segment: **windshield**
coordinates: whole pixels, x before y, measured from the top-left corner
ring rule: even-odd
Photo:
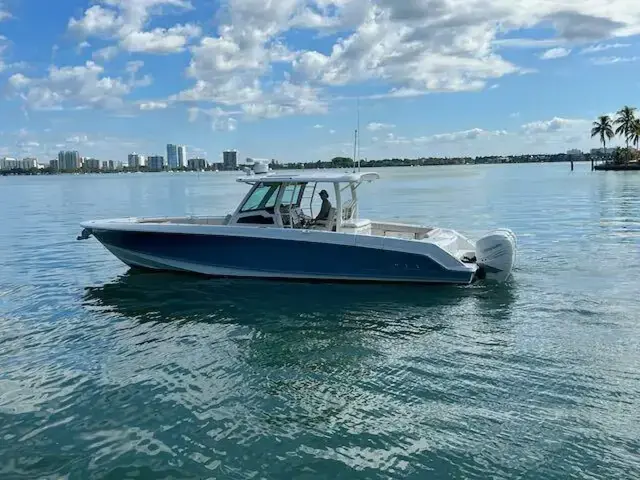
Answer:
[[[299,207],[301,203],[302,195],[304,190],[305,184],[290,184],[285,187],[285,190],[282,196],[281,203],[283,205],[291,205],[295,207]]]
[[[276,201],[280,187],[280,184],[262,184],[256,188],[241,208],[241,212],[256,211],[275,206]]]

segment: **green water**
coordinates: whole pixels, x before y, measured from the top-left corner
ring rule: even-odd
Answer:
[[[132,274],[94,240],[75,242],[81,220],[139,215],[218,214],[232,209],[247,189],[230,174],[152,174],[0,178],[0,479],[382,478],[640,479],[640,173],[592,172],[580,164],[572,174],[567,164],[381,169],[382,181],[362,187],[361,216],[414,221],[455,228],[474,237],[493,227],[510,227],[519,238],[518,266],[510,283],[501,286],[433,287],[354,286],[219,280],[164,274]]]

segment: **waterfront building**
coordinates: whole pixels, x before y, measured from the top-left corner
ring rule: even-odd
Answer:
[[[179,146],[178,149],[178,166],[179,168],[183,168],[186,166],[187,162],[187,154],[186,147],[184,146]]]
[[[19,168],[19,163],[16,158],[8,157],[4,157],[0,159],[0,170],[14,170]]]
[[[76,170],[82,168],[82,161],[80,155],[78,151],[60,151],[58,155],[58,164],[60,170]]]
[[[229,170],[233,170],[237,169],[237,151],[233,150],[223,151],[223,165],[224,169]]]
[[[174,169],[179,168],[180,164],[179,159],[179,146],[174,144],[167,144],[167,165],[169,169]]]
[[[135,153],[133,153],[128,155],[128,167],[131,168],[139,168],[145,165],[145,157],[146,156]]]
[[[86,158],[83,163],[83,169],[86,170],[95,171],[100,170],[100,162],[98,159],[90,158]]]
[[[151,171],[161,171],[164,169],[165,165],[165,160],[163,156],[151,156],[149,157],[148,158],[148,169]]]
[[[203,158],[193,158],[188,160],[188,169],[191,170],[203,170],[207,168],[207,163],[205,159]]]
[[[178,164],[178,157],[177,146],[173,144],[167,144],[167,162],[169,169],[172,169],[177,168]]]
[[[31,157],[26,157],[20,162],[18,168],[25,170],[37,169],[38,167],[38,163],[37,158]]]

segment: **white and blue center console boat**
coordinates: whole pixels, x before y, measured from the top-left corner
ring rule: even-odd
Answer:
[[[233,213],[218,217],[134,218],[95,220],[82,223],[83,231],[79,239],[86,239],[92,235],[125,264],[135,268],[180,271],[216,276],[333,281],[450,284],[468,284],[480,279],[503,281],[510,276],[515,261],[516,239],[511,230],[499,229],[474,242],[455,231],[422,225],[388,222],[359,218],[357,190],[361,183],[378,180],[380,175],[374,172],[288,175],[272,173],[237,179],[252,187]],[[322,218],[314,217],[314,203],[322,190],[330,193],[330,204],[323,205]]]

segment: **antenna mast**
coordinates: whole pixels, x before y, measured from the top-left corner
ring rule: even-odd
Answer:
[[[357,151],[358,134],[358,130],[356,129],[354,132],[354,136],[353,159],[354,161],[353,172],[355,172],[356,159]]]
[[[360,134],[359,136],[360,128],[360,113],[359,106],[360,100],[358,95],[357,100],[357,121],[354,140],[354,173],[357,164],[358,171],[360,171]]]
[[[358,171],[360,171],[360,97],[358,97],[358,140],[357,138],[358,144]]]

